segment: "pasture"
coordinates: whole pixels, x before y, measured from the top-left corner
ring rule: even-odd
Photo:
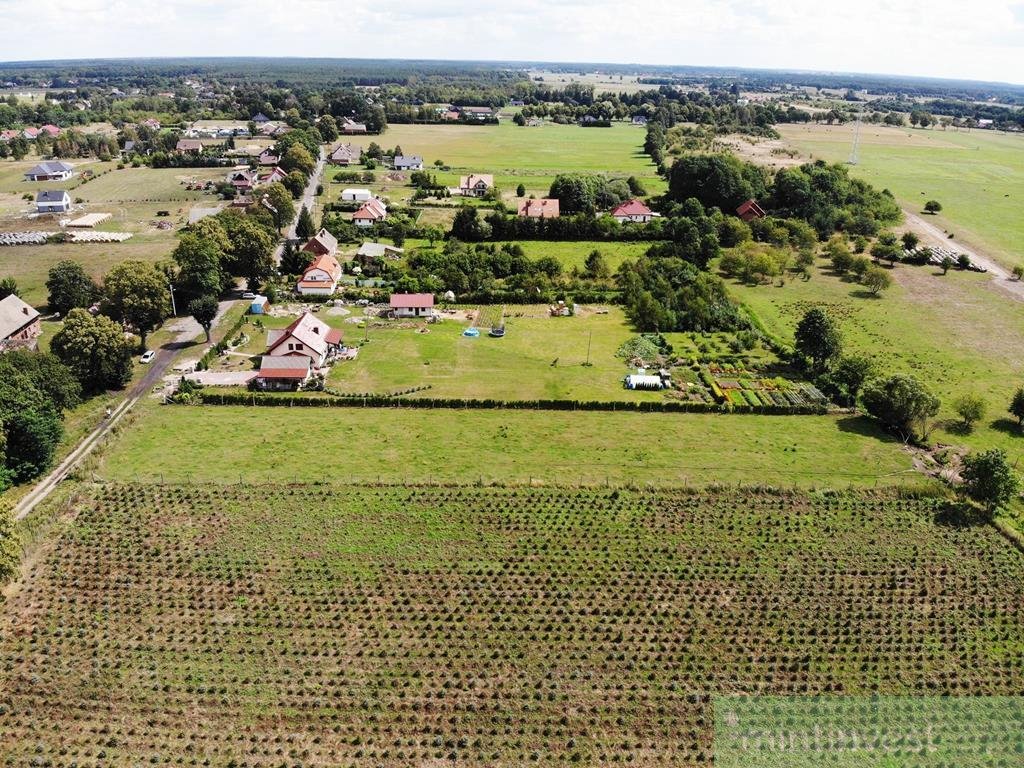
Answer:
[[[308,481],[312,455],[328,458],[323,481],[508,482],[651,484],[766,483],[783,486],[816,487],[872,486],[879,482],[916,482],[908,453],[865,418],[846,416],[786,416],[539,411],[324,408],[259,408],[235,406],[149,406],[137,425],[123,432],[109,449],[96,471],[108,479],[260,483],[269,480]]]
[[[875,357],[880,373],[908,372],[926,383],[943,401],[939,427],[932,436],[932,442],[967,445],[975,449],[998,445],[1010,452],[1013,461],[1024,453],[1024,436],[1006,411],[1013,391],[1024,382],[1024,304],[1007,296],[992,284],[989,275],[955,271],[943,276],[936,268],[901,265],[891,271],[895,284],[881,297],[873,298],[857,283],[836,277],[821,261],[810,281],[787,280],[785,286],[769,285],[749,286],[730,281],[730,291],[760,318],[769,331],[789,342],[801,315],[812,306],[822,306],[837,320],[843,332],[846,350]],[[988,404],[987,418],[970,433],[959,427],[953,407],[954,398],[967,392],[982,396]]]
[[[920,212],[926,200],[935,199],[942,203],[943,211],[933,219],[936,224],[1009,268],[1024,261],[1024,216],[1020,215],[1024,202],[1024,136],[981,130],[916,129],[863,125],[860,134],[859,164],[852,169],[853,173],[880,188],[889,188],[905,208]],[[854,126],[808,126],[780,125],[778,129],[787,143],[809,156],[835,162],[845,162],[849,157],[853,141]]]
[[[453,487],[279,485],[101,485],[91,489],[0,610],[0,687],[5,693],[0,729],[4,765],[244,765],[250,768],[433,765],[571,765],[706,766],[717,756],[712,711],[716,695],[1016,696],[1024,683],[1024,622],[1019,593],[1024,560],[992,527],[965,524],[944,503],[887,493],[799,494]],[[989,720],[969,723],[959,737],[1014,765],[1020,730]],[[935,765],[934,754],[904,749],[899,765]],[[320,448],[314,470],[330,473],[339,454]]]

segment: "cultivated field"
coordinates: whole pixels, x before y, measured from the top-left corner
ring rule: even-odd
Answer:
[[[820,487],[870,486],[898,481],[917,482],[908,453],[866,418],[847,416],[787,416],[589,412],[370,408],[258,408],[235,406],[150,406],[140,423],[121,434],[97,470],[102,477],[130,481],[138,478],[224,482],[281,480],[308,481],[313,455],[325,463],[317,478],[326,481],[505,482],[682,484],[689,483],[766,483],[783,486]]]
[[[909,210],[920,211],[925,201],[936,198],[945,208],[934,222],[1008,267],[1024,261],[1024,217],[1021,212],[1024,201],[1024,136],[977,130],[905,129],[864,125],[861,130],[859,161],[853,172],[880,188],[888,188]],[[841,162],[848,160],[853,142],[853,126],[804,126],[782,125],[777,127],[788,144],[815,158]]]
[[[714,754],[712,696],[743,694],[1017,695],[1024,684],[1024,608],[1019,598],[1024,560],[992,527],[966,524],[938,501],[904,499],[888,493],[828,495],[399,487],[112,485],[96,488],[54,543],[40,554],[0,614],[0,740],[4,766],[140,765],[335,766],[710,765]],[[970,723],[988,749],[1012,750],[1016,732]],[[899,765],[926,765],[931,756],[907,751]],[[335,452],[320,450],[317,470],[330,469]]]

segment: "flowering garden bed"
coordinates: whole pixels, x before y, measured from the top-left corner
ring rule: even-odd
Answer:
[[[109,485],[98,488],[48,552],[42,554],[0,615],[0,766],[251,766],[255,768],[404,765],[710,765],[713,694],[1018,694],[1024,687],[1024,611],[1019,596],[1024,560],[992,527],[950,525],[938,501],[883,494],[791,494],[535,488]]]

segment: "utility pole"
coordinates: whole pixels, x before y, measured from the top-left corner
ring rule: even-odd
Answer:
[[[172,307],[172,316],[177,316],[173,284],[169,282],[168,285],[169,288]]]
[[[850,165],[857,165],[859,161],[859,141],[861,125],[861,118],[862,112],[858,112],[855,125],[855,129],[854,140],[851,154],[847,162]]]
[[[586,363],[585,365],[588,367],[590,366],[590,360],[592,341],[592,336],[593,332],[592,329],[589,332],[588,341],[588,345]]]

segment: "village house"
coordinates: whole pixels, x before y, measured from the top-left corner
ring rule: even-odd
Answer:
[[[460,113],[455,110],[439,110],[439,115],[442,120],[449,121],[458,121],[460,118]]]
[[[151,130],[156,131],[161,130],[161,122],[154,118],[148,118],[140,123],[140,125]]]
[[[22,136],[27,140],[35,140],[39,133],[39,129],[34,127],[29,126],[22,130]]]
[[[494,109],[487,107],[466,106],[457,108],[463,117],[467,119],[478,120],[486,120],[495,117]]]
[[[483,197],[494,186],[493,175],[489,174],[471,174],[467,176],[460,177],[459,186],[457,192],[464,196],[468,196]]]
[[[521,202],[518,209],[518,216],[529,218],[538,218],[543,219],[558,218],[560,215],[560,203],[558,199],[550,198],[544,198],[542,199],[528,199]]]
[[[382,201],[376,198],[365,201],[362,206],[353,215],[353,224],[360,227],[368,227],[385,220],[387,216],[387,212],[386,207]]]
[[[341,266],[335,256],[331,253],[323,253],[316,257],[312,263],[307,267],[297,285],[297,292],[302,295],[308,295],[329,296],[334,294],[343,272]]]
[[[260,368],[253,378],[254,383],[257,389],[275,391],[296,391],[311,378],[313,369],[310,358],[303,356],[264,355],[261,359]]]
[[[356,256],[368,260],[376,260],[387,258],[395,260],[399,259],[404,252],[403,248],[398,247],[382,243],[368,242],[364,242],[357,251]]]
[[[367,126],[362,123],[358,123],[348,118],[344,118],[342,123],[339,129],[342,134],[363,134],[367,133]]]
[[[362,153],[362,147],[356,146],[350,143],[343,143],[336,148],[329,156],[329,162],[334,165],[347,166],[359,163]]]
[[[279,155],[274,154],[272,150],[266,149],[261,152],[258,157],[258,164],[261,166],[275,166],[279,163],[280,159]]]
[[[266,124],[270,122],[270,118],[261,112],[260,112],[252,117],[252,122],[258,125]]]
[[[646,126],[648,122],[647,118],[641,115],[637,115],[632,118],[631,123],[634,125],[642,126]]]
[[[283,182],[287,177],[287,173],[277,165],[271,171],[258,174],[256,182],[257,185],[266,185],[277,182]]]
[[[424,166],[423,160],[421,156],[395,156],[393,160],[393,166],[395,170],[423,170]]]
[[[39,133],[44,133],[52,138],[56,138],[60,134],[61,130],[59,127],[51,124],[47,124],[40,127]]]
[[[0,141],[9,142],[16,138],[20,135],[19,131],[12,129],[8,129],[0,131]]]
[[[227,174],[226,181],[230,183],[237,193],[244,194],[250,192],[255,184],[255,174],[246,168],[236,168]]]
[[[322,228],[301,248],[305,252],[311,253],[316,256],[323,255],[336,255],[338,243],[336,239],[326,228]]]
[[[39,319],[39,312],[25,302],[14,293],[0,301],[0,352],[18,348],[26,348],[34,350],[37,346],[37,340],[42,331]]]
[[[736,209],[736,214],[745,222],[749,222],[755,219],[764,217],[766,213],[756,201],[752,199],[748,199]]]
[[[309,312],[306,312],[284,329],[273,329],[268,331],[268,347],[266,355],[275,356],[305,357],[309,359],[313,367],[320,368],[341,350],[341,330],[332,328]]]
[[[202,152],[203,148],[203,144],[201,140],[197,139],[192,139],[184,138],[178,140],[175,147],[175,151],[179,154],[198,154]]]
[[[73,174],[73,165],[59,161],[48,161],[40,163],[28,170],[25,174],[25,179],[32,182],[47,181],[61,181],[70,178]]]
[[[611,216],[621,223],[647,223],[657,216],[653,211],[640,200],[632,199],[621,204],[611,211]]]
[[[389,304],[392,314],[397,318],[419,318],[430,317],[434,315],[434,295],[427,293],[417,294],[394,294],[390,296]]]
[[[70,210],[72,201],[67,191],[61,190],[42,190],[37,193],[35,200],[36,208],[38,214],[57,213],[65,213]]]

